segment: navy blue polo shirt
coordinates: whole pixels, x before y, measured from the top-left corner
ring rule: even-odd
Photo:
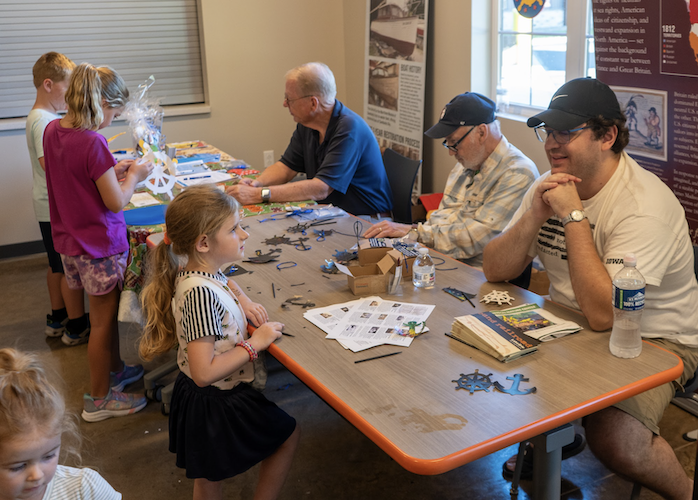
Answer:
[[[357,114],[336,100],[332,115],[322,144],[319,143],[319,131],[298,124],[288,147],[280,161],[293,170],[306,173],[308,179],[318,178],[334,190],[322,203],[331,203],[354,215],[367,215],[388,212],[392,209],[392,196],[377,140],[366,122]]]

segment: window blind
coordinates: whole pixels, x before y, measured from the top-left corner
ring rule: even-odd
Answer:
[[[62,52],[77,64],[88,62],[97,66],[108,65],[118,72],[126,82],[131,93],[152,74],[156,83],[150,88],[150,95],[161,99],[161,105],[195,104],[205,102],[197,0],[115,0],[105,1],[83,0],[0,0],[0,118],[26,117],[33,104],[36,96],[32,78],[32,66],[42,54],[51,51]]]

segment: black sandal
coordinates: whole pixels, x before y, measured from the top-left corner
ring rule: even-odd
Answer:
[[[581,434],[575,434],[574,442],[562,447],[562,460],[570,458],[580,453],[585,449],[586,445],[585,437]],[[531,480],[533,476],[533,455],[534,447],[529,443],[527,443],[524,452],[523,461],[520,480]],[[512,480],[514,475],[514,470],[511,470],[506,466],[510,459],[518,457],[515,455],[503,463],[502,470],[503,477],[508,480]]]

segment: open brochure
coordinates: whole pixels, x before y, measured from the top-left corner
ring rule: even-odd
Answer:
[[[580,326],[573,322],[563,320],[534,304],[527,304],[507,309],[457,317],[452,326],[451,337],[481,350],[504,362],[510,361],[519,357],[536,351],[538,343],[581,330]]]
[[[352,301],[320,308],[310,309],[304,313],[304,317],[312,323],[327,333],[326,338],[336,340],[346,348],[356,352],[380,345],[387,344],[408,347],[411,343],[414,337],[399,335],[398,330],[403,334],[409,322],[416,326],[417,331],[423,333],[429,330],[423,324],[436,306],[432,305],[408,303],[391,300],[385,300],[377,296],[373,296]]]
[[[491,312],[507,323],[523,331],[530,337],[544,342],[580,331],[581,327],[574,322],[561,319],[550,312],[534,304],[526,304],[514,307],[498,311]]]
[[[507,362],[522,356],[536,351],[539,341],[524,334],[519,330],[510,326],[492,313],[488,312],[465,316],[456,317],[452,326],[451,337],[480,350],[503,362]]]

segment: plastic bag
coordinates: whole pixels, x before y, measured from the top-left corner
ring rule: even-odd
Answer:
[[[165,137],[162,133],[162,128],[164,117],[164,110],[159,104],[159,99],[149,98],[148,91],[155,81],[153,74],[146,81],[139,86],[137,91],[131,96],[123,114],[129,125],[134,145],[134,150],[139,158],[152,161],[155,166],[150,176],[143,181],[143,185],[155,194],[166,193],[173,200],[172,190],[176,180],[174,176],[176,169],[174,163],[165,153]]]

